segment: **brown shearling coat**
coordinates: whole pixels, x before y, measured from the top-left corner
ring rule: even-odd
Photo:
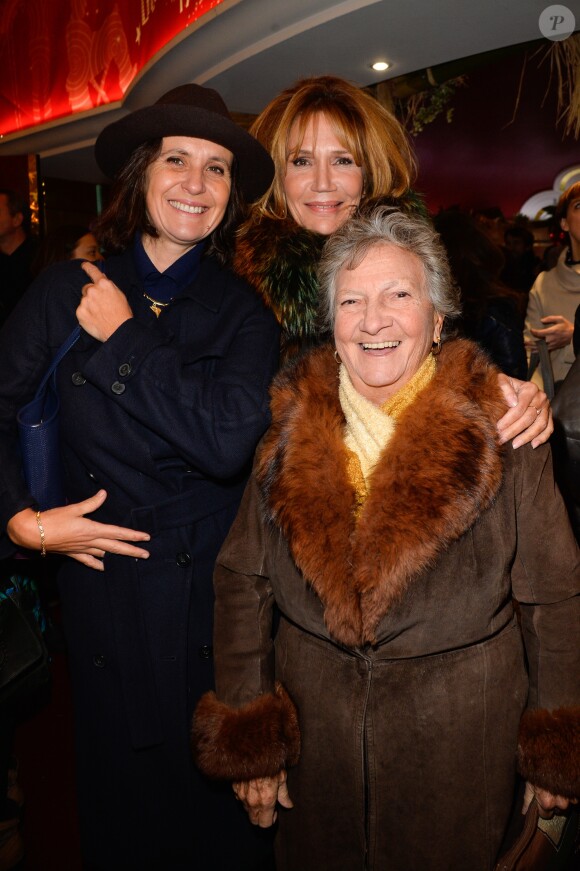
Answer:
[[[489,871],[494,865],[512,807],[519,725],[523,709],[562,709],[564,772],[541,734],[523,764],[523,773],[542,771],[543,784],[573,796],[580,792],[579,726],[580,680],[580,567],[578,550],[552,476],[549,448],[500,448],[494,425],[504,411],[494,370],[470,342],[456,341],[444,345],[433,381],[403,415],[374,472],[370,492],[358,522],[353,519],[354,493],[348,480],[342,436],[344,420],[338,399],[337,366],[329,349],[317,350],[280,373],[272,390],[273,423],[262,444],[238,517],[221,551],[215,573],[216,603],[215,651],[217,696],[203,697],[193,726],[198,763],[211,776],[234,780],[269,775],[286,766],[293,809],[279,811],[277,871]],[[270,639],[274,601],[281,615],[274,642]],[[515,618],[512,596],[519,601],[520,623]],[[574,764],[565,755],[576,740]]]

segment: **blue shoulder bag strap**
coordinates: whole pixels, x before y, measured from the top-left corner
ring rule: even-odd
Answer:
[[[63,358],[74,345],[80,336],[81,331],[81,327],[77,324],[75,328],[62,345],[57,352],[50,365],[35,394],[35,399],[41,395],[47,384],[50,378]]]
[[[81,331],[81,327],[77,324],[60,348],[52,361],[48,370],[42,380],[37,390],[33,401],[38,399],[42,394],[50,378],[53,374],[61,361],[64,357],[71,349],[80,337]],[[99,261],[99,269],[106,277],[106,265],[104,261]]]

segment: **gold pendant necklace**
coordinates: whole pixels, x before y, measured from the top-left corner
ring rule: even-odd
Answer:
[[[171,299],[167,302],[161,302],[154,299],[144,292],[143,291],[143,295],[151,304],[149,307],[152,312],[158,317],[164,308],[168,307],[172,301]]]

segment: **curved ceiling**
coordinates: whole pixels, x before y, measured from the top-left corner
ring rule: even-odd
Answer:
[[[466,0],[342,0],[225,0],[192,31],[186,30],[149,64],[132,84],[122,105],[110,104],[81,115],[7,137],[0,145],[0,154],[39,153],[44,176],[99,182],[104,180],[93,160],[92,147],[96,136],[105,124],[138,107],[149,104],[175,85],[192,80],[218,89],[233,112],[256,114],[277,93],[301,76],[329,73],[340,75],[364,86],[460,58],[541,38],[538,22],[548,3],[544,0],[488,0],[484,3]],[[387,73],[374,73],[370,64],[377,59],[386,59],[391,65]]]

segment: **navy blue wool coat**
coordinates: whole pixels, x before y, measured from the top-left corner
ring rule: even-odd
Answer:
[[[215,558],[236,513],[256,445],[269,422],[268,387],[278,363],[279,331],[274,318],[248,286],[210,257],[203,258],[198,277],[157,319],[140,287],[131,252],[107,260],[106,274],[125,292],[134,314],[103,344],[84,334],[58,368],[62,439],[68,501],[79,502],[103,487],[109,495],[94,519],[150,532],[148,561],[106,554],[103,574],[66,559],[60,578],[60,593],[72,675],[77,731],[79,801],[84,856],[90,868],[258,868],[267,850],[227,788],[207,784],[192,766],[189,739],[191,713],[201,694],[212,687],[213,569]],[[15,414],[32,396],[52,357],[76,324],[75,312],[87,277],[77,261],[52,267],[35,281],[0,334],[0,519],[4,528],[11,515],[34,503],[22,481],[15,447]]]

